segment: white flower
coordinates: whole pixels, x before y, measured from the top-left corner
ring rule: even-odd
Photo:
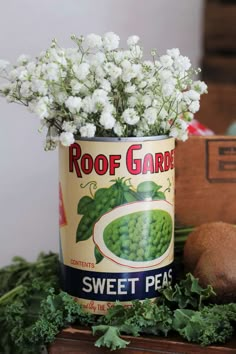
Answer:
[[[62,92],[60,91],[58,91],[54,93],[54,98],[57,103],[61,105],[63,105],[67,99],[68,97],[66,93],[62,91]]]
[[[111,92],[111,85],[109,81],[105,79],[103,79],[102,81],[101,79],[100,86],[103,90],[104,90],[108,92]]]
[[[31,83],[27,81],[26,81],[24,82],[23,82],[20,88],[20,93],[23,97],[27,97],[31,96],[32,93],[31,88]]]
[[[42,95],[45,96],[47,94],[48,90],[48,88],[45,81],[38,79],[34,80],[33,79],[31,84],[32,86],[32,90],[33,92],[37,92]]]
[[[42,118],[46,118],[49,116],[49,112],[48,107],[50,103],[50,101],[48,97],[43,97],[36,101],[32,101],[29,106],[30,110],[36,114],[42,119]]]
[[[97,67],[98,66],[104,63],[106,59],[106,58],[105,54],[101,52],[98,52],[92,56],[90,62],[91,66]]]
[[[74,140],[74,135],[70,132],[62,132],[60,135],[60,142],[61,142],[63,146],[69,146],[74,143],[75,139]]]
[[[109,32],[105,34],[103,38],[103,43],[105,50],[110,51],[117,49],[119,46],[119,42],[120,40],[119,36],[112,32]]]
[[[185,103],[189,103],[190,105],[191,101],[195,101],[200,100],[200,94],[194,90],[190,90],[183,93],[183,99],[187,102]]]
[[[200,81],[197,81],[193,82],[192,86],[191,87],[201,95],[202,94],[207,93],[207,85],[203,82],[199,80]]]
[[[136,77],[140,74],[141,70],[142,69],[140,65],[132,64],[127,60],[125,60],[121,63],[122,69],[123,67],[122,74],[122,80],[125,82],[130,82],[131,80],[132,79]]]
[[[131,108],[126,109],[123,113],[122,116],[122,117],[126,123],[130,125],[134,125],[137,124],[140,119],[140,118],[137,114],[135,110]]]
[[[188,132],[187,123],[193,119],[194,115],[199,109],[200,95],[207,92],[207,85],[201,81],[194,81],[193,77],[198,71],[191,70],[191,64],[189,58],[182,56],[178,48],[168,49],[165,55],[157,56],[157,51],[151,51],[151,60],[143,59],[143,51],[140,45],[138,36],[130,36],[127,40],[127,49],[119,48],[119,38],[114,32],[109,32],[102,36],[92,33],[85,37],[71,37],[78,44],[73,48],[62,49],[54,40],[49,48],[30,61],[28,57],[21,56],[11,70],[7,70],[8,62],[0,60],[0,72],[7,82],[5,87],[0,88],[0,95],[6,98],[8,102],[15,102],[20,100],[24,103],[43,120],[44,128],[48,129],[46,149],[54,149],[60,139],[63,145],[70,145],[74,140],[74,135],[78,132],[83,137],[91,138],[95,136],[118,136],[146,136],[163,134],[172,135],[179,139],[186,139]]]
[[[169,70],[163,69],[165,70],[160,71],[159,76],[161,81],[164,82],[169,80],[172,76],[172,74],[170,70]]]
[[[173,48],[168,50],[167,49],[167,54],[173,58],[174,59],[176,59],[180,54],[180,52],[178,48]]]
[[[133,107],[132,108],[136,106],[138,102],[138,101],[137,97],[133,96],[131,96],[128,98],[128,102],[127,102],[129,107]]]
[[[136,86],[134,85],[129,84],[125,87],[124,91],[127,93],[131,93],[130,94],[135,92],[136,88]]]
[[[86,124],[79,129],[81,137],[84,137],[91,138],[95,136],[96,128],[96,126],[94,124],[88,123]]]
[[[59,66],[55,63],[51,62],[53,63],[46,64],[43,70],[45,74],[45,78],[50,81],[57,81],[59,80],[60,72]]]
[[[50,48],[47,53],[50,57],[51,61],[58,63],[64,66],[67,66],[67,60],[66,60],[64,51],[58,48]]]
[[[118,136],[122,136],[123,135],[125,126],[123,124],[122,126],[120,122],[116,122],[113,129],[114,133]]]
[[[163,67],[166,68],[171,67],[173,63],[173,58],[172,60],[171,56],[167,55],[162,55],[160,58],[160,62]]]
[[[141,119],[138,123],[137,125],[137,129],[135,131],[135,135],[140,137],[142,136],[146,136],[144,135],[148,134],[149,130],[149,126],[146,120],[145,119]]]
[[[147,107],[151,106],[152,102],[152,98],[148,95],[144,95],[143,97],[142,95],[142,102],[145,107]]]
[[[92,98],[93,97],[87,96],[82,100],[82,107],[83,111],[87,113],[91,113],[94,112],[94,104]]]
[[[95,74],[97,81],[99,81],[103,80],[106,74],[102,67],[101,66],[97,66],[95,70]]]
[[[79,82],[77,80],[73,79],[70,83],[71,88],[72,90],[72,94],[75,95],[79,93],[80,92],[83,85]]]
[[[10,63],[8,61],[4,60],[1,60],[0,58],[0,74],[1,72],[1,71],[5,70]]]
[[[18,78],[19,80],[24,81],[28,80],[28,71],[23,69],[20,69],[18,74]]]
[[[137,59],[141,59],[143,55],[143,52],[140,46],[138,45],[134,45],[136,46],[132,46],[130,49],[131,57]]]
[[[29,62],[26,66],[26,70],[28,71],[29,75],[34,75],[34,77],[36,73],[35,72],[36,68],[36,64],[33,62]]]
[[[175,89],[175,86],[171,84],[167,83],[163,85],[162,88],[162,93],[164,97],[168,97],[172,95]]]
[[[17,60],[17,65],[25,65],[29,62],[30,58],[30,56],[28,55],[23,54],[19,56]]]
[[[129,47],[132,46],[136,45],[140,39],[138,36],[134,35],[129,37],[128,36],[127,43],[127,44]]]
[[[76,127],[73,122],[69,121],[64,121],[62,125],[62,128],[65,132],[70,133],[76,133],[77,130]]]
[[[82,105],[82,101],[80,97],[75,97],[71,96],[65,101],[65,105],[69,110],[72,114],[74,114],[79,112]]]
[[[73,70],[75,74],[75,75],[78,79],[82,81],[85,80],[89,73],[89,71],[90,67],[88,63],[82,63],[79,65],[73,65]]]
[[[116,80],[122,73],[122,69],[117,66],[113,63],[111,62],[109,62],[105,64],[104,67],[105,72],[114,80]]]
[[[91,33],[92,34],[90,34],[86,37],[85,42],[89,48],[98,48],[102,47],[102,41],[101,36]]]
[[[144,118],[148,124],[152,125],[153,124],[154,124],[157,118],[157,114],[158,112],[156,108],[151,107],[147,109],[144,112]]]
[[[104,110],[101,114],[99,121],[102,126],[106,129],[110,129],[114,128],[116,121],[114,117],[109,110]]]
[[[171,136],[175,138],[177,138],[179,134],[179,129],[177,127],[173,126],[174,127],[171,127],[169,134]]]
[[[193,101],[189,106],[188,108],[191,113],[195,113],[199,111],[200,107],[200,105],[199,101]]]
[[[102,108],[107,104],[108,100],[107,93],[106,91],[101,89],[98,89],[93,92],[92,99],[93,105],[95,109],[95,111],[100,109],[101,108]]]
[[[177,70],[181,71],[180,72],[189,70],[191,66],[191,64],[189,58],[185,56],[179,56],[175,59],[174,64]]]

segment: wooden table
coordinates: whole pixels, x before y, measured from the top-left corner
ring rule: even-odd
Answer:
[[[127,348],[118,350],[118,354],[151,354],[155,353],[164,354],[206,354],[210,353],[215,354],[236,354],[236,338],[235,338],[225,345],[218,345],[206,347],[202,347],[198,345],[188,343],[182,340],[180,337],[162,338],[152,336],[138,337],[123,336],[124,339],[130,341],[130,343]],[[88,329],[78,328],[69,328],[64,330],[57,336],[56,340],[49,348],[49,354],[100,354],[111,353],[110,349],[100,348],[96,348],[94,345],[96,339]]]

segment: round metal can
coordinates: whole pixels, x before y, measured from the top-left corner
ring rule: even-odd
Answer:
[[[62,273],[62,288],[71,295],[83,306],[86,311],[98,314],[105,314],[109,308],[113,306],[116,301],[120,301],[124,306],[130,306],[132,300],[155,299],[162,288],[170,284],[173,278],[174,238],[174,148],[175,142],[173,138],[162,136],[143,138],[107,138],[79,139],[68,148],[60,146],[59,150],[60,172],[59,194],[60,198],[60,257]]]

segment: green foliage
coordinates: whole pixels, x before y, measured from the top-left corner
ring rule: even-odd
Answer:
[[[202,311],[195,311],[184,309],[178,309],[174,312],[173,329],[177,331],[181,336],[185,338],[189,341],[198,343],[202,345],[209,345],[213,343],[224,343],[232,336],[233,332],[233,327],[231,321],[236,321],[236,312],[234,312],[234,318],[229,319],[228,312],[230,312],[230,308],[226,305],[214,305],[216,306],[202,308]]]
[[[165,302],[171,307],[185,308],[189,306],[194,309],[201,308],[203,301],[216,294],[215,293],[210,285],[206,288],[202,288],[199,284],[198,280],[192,275],[191,273],[187,274],[185,279],[182,280],[178,283],[173,286],[174,287],[170,286],[162,291],[163,297],[159,300]]]
[[[103,335],[95,342],[95,346],[100,347],[106,347],[112,350],[116,350],[119,349],[124,348],[130,343],[120,338],[120,331],[118,327],[105,325],[99,325],[95,327],[93,327],[93,334],[95,335],[98,333],[103,333]]]
[[[45,255],[41,254],[35,263],[30,263],[21,258],[15,258],[13,264],[0,270],[0,354],[39,354],[43,345],[53,342],[57,334],[64,328],[72,324],[87,326],[92,326],[93,333],[100,336],[96,341],[95,345],[99,347],[106,347],[113,350],[125,348],[130,342],[120,337],[125,334],[138,337],[142,333],[163,336],[167,336],[172,330],[178,333],[186,340],[204,345],[215,343],[224,343],[233,335],[233,326],[236,320],[236,304],[218,305],[205,305],[204,303],[212,293],[212,287],[204,289],[200,287],[197,280],[190,274],[177,284],[164,290],[156,303],[149,300],[141,301],[133,301],[132,306],[125,307],[120,303],[116,303],[105,316],[97,316],[84,312],[81,306],[69,295],[59,290],[58,273],[58,257],[54,254]]]

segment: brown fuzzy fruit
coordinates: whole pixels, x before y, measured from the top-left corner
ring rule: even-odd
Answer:
[[[202,286],[212,285],[217,295],[217,302],[225,302],[236,301],[236,229],[233,225],[221,222],[213,222],[211,223],[203,224],[197,228],[189,235],[184,248],[184,263],[186,272],[191,272],[195,277],[199,278],[199,281]]]

